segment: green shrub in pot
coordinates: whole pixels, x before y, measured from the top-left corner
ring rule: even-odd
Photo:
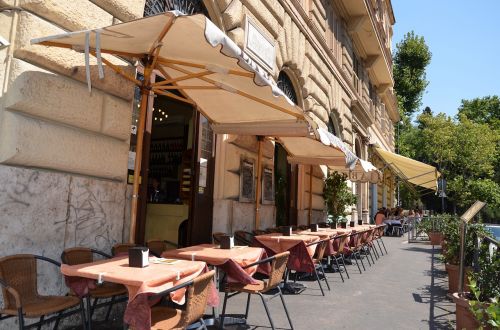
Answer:
[[[500,250],[493,251],[491,255],[488,245],[483,244],[479,255],[477,271],[469,276],[470,286],[469,302],[470,310],[482,328],[488,328],[496,329],[500,328]]]

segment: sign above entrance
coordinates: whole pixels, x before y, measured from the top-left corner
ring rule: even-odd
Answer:
[[[271,73],[274,73],[276,54],[275,41],[264,33],[260,27],[255,23],[251,17],[247,15],[245,22],[245,40],[244,51],[253,59],[260,64]]]

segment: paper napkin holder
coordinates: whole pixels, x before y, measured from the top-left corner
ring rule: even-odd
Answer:
[[[283,236],[291,236],[292,234],[292,227],[290,226],[283,226],[282,228],[281,226],[281,231]]]
[[[149,249],[146,247],[131,247],[133,248],[129,248],[129,267],[143,268],[148,266],[149,264]]]
[[[226,235],[224,235],[220,237],[220,248],[223,249],[232,249],[234,246],[234,236]]]
[[[311,232],[318,232],[318,228],[319,228],[318,224],[311,224],[310,227]]]

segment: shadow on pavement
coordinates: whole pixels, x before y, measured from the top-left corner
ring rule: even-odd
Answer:
[[[412,247],[407,249],[408,250],[430,253],[431,265],[430,270],[424,272],[424,276],[429,276],[431,280],[429,285],[416,289],[419,291],[412,294],[415,302],[429,304],[429,319],[423,321],[428,322],[430,330],[439,329],[455,329],[455,305],[448,297],[448,285],[447,274],[444,269],[444,265],[439,260],[438,248],[426,249],[416,247]]]

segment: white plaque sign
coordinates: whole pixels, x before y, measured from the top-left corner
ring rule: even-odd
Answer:
[[[274,71],[276,55],[276,52],[274,40],[266,35],[256,24],[249,16],[246,16],[245,43],[245,52],[249,55],[266,69],[272,73]]]

